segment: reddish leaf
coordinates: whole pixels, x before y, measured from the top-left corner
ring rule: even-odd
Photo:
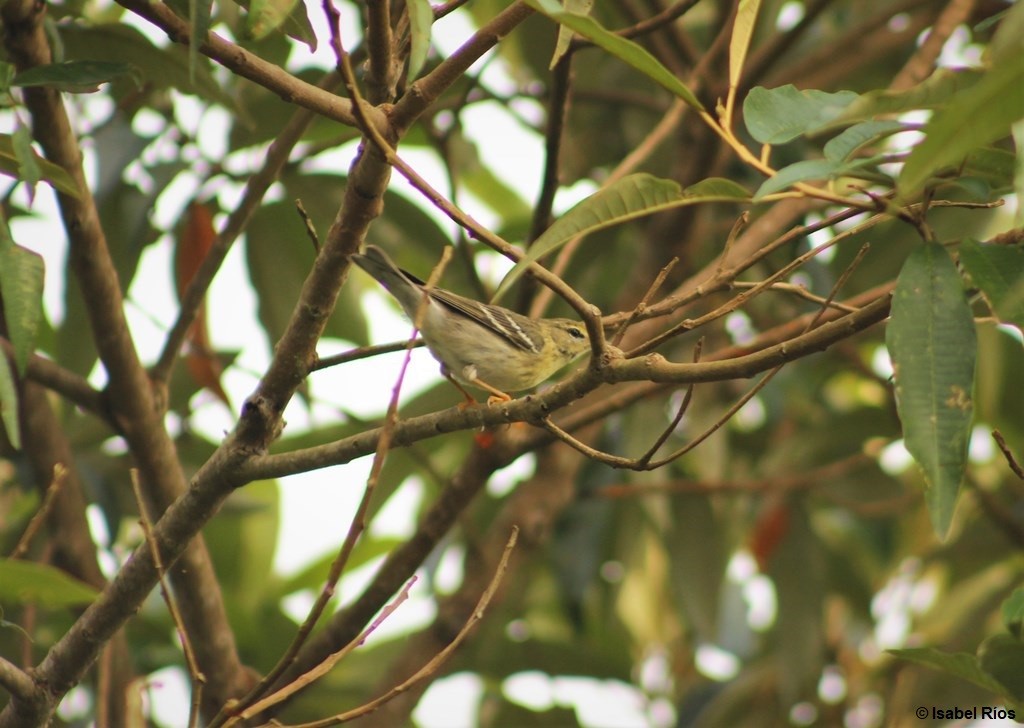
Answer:
[[[175,261],[176,287],[180,299],[211,249],[216,238],[212,212],[207,204],[194,201],[188,207],[184,224],[180,229],[176,248]],[[188,333],[186,359],[187,368],[197,384],[209,390],[230,408],[230,402],[220,383],[223,367],[210,345],[205,302],[200,306]]]
[[[788,533],[790,525],[790,513],[788,504],[784,502],[780,502],[767,506],[760,514],[748,541],[748,548],[757,561],[760,571],[765,573],[767,564],[779,545]]]

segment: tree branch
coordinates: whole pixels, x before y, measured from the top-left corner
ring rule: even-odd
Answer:
[[[295,77],[277,66],[210,32],[205,40],[199,44],[198,51],[202,53],[239,76],[246,78],[276,94],[286,101],[306,108],[328,118],[350,126],[355,124],[350,101],[335,95]],[[168,5],[142,0],[117,0],[120,5],[152,23],[165,32],[171,40],[186,46],[191,43],[191,30],[188,22],[175,14]]]
[[[82,156],[59,92],[51,87],[32,87],[23,90],[26,105],[32,116],[34,134],[49,159],[66,170],[79,190],[78,197],[58,193],[58,202],[69,241],[69,265],[82,290],[93,337],[109,379],[108,392],[111,411],[136,459],[150,498],[160,512],[187,486],[172,440],[163,428],[162,406],[140,362],[124,316],[121,288],[94,200],[88,188],[81,164]],[[204,672],[211,677],[210,701],[223,701],[237,693],[236,683],[242,672],[209,557],[201,540],[188,548],[185,565],[172,571],[177,589],[193,598],[183,599],[190,630],[203,645]],[[13,0],[2,7],[6,49],[20,71],[52,62],[52,57],[42,23],[43,6],[28,0]],[[42,683],[73,686],[96,656],[102,643],[95,643],[90,649],[59,653],[71,661],[50,660],[57,648],[52,649],[37,673]],[[47,710],[52,711],[62,693],[52,693]],[[0,725],[4,724],[8,711],[0,714]]]

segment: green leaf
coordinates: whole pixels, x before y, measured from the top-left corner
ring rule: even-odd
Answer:
[[[560,25],[554,51],[549,65],[549,69],[553,69],[568,50],[573,34],[572,30],[568,27],[564,25]],[[565,12],[583,16],[589,16],[594,4],[593,0],[563,0],[563,8]]]
[[[32,157],[41,174],[41,178],[59,191],[74,197],[79,197],[78,188],[69,174],[62,168],[42,158],[31,150]],[[0,134],[0,171],[17,179],[21,178],[21,164],[13,136],[5,134]]]
[[[135,82],[136,87],[141,86],[141,78],[137,70],[129,63],[92,60],[80,60],[36,66],[18,74],[13,80],[12,85],[22,87],[53,87],[59,90],[74,93],[92,93],[99,90],[100,84],[110,82],[118,78],[129,77]]]
[[[804,160],[785,167],[764,182],[754,195],[754,201],[758,201],[767,195],[786,189],[798,182],[817,179],[830,179],[839,175],[845,166],[831,161],[822,159],[823,160]]]
[[[974,69],[940,69],[919,84],[903,91],[878,90],[865,93],[852,102],[830,125],[843,125],[883,115],[893,115],[915,110],[941,108],[958,95],[976,84],[983,74]]]
[[[845,161],[861,147],[884,136],[892,134],[906,128],[906,124],[893,120],[879,120],[860,123],[848,128],[825,144],[823,151],[825,158],[836,163]]]
[[[34,198],[35,188],[43,175],[31,145],[31,131],[19,121],[12,137],[13,150],[18,163],[18,177],[28,185],[28,196],[31,203]]]
[[[91,603],[98,593],[95,589],[52,566],[46,564],[10,559],[0,559],[0,602],[11,604],[35,604],[48,607],[58,607],[79,606]]]
[[[903,429],[906,447],[923,470],[927,485],[926,498],[934,529],[943,539],[948,531],[966,462],[973,407],[972,395],[977,344],[972,313],[955,266],[944,248],[933,243],[920,246],[908,257],[898,277],[893,299],[891,319],[886,332],[886,341],[893,363],[897,409]]]
[[[866,179],[877,179],[881,174],[874,168],[880,158],[871,157],[843,162],[835,162],[828,160],[807,160],[795,163],[778,171],[775,175],[764,182],[755,194],[754,201],[758,201],[767,195],[786,189],[799,182],[815,179],[825,179],[832,180],[846,175]]]
[[[986,201],[992,201],[1001,195],[1014,192],[1014,177],[1016,172],[1017,160],[1016,156],[1013,152],[1003,149],[992,147],[983,147],[972,151],[966,159],[960,169],[961,173],[958,182],[972,178],[983,181],[988,185],[992,194]]]
[[[764,144],[781,144],[823,127],[836,118],[859,97],[856,93],[849,91],[830,93],[812,89],[801,91],[791,84],[773,89],[754,87],[746,96],[743,106],[744,119],[749,133],[758,141]]]
[[[642,73],[684,101],[693,108],[703,111],[703,106],[692,92],[650,53],[640,45],[610,32],[595,20],[589,17],[563,11],[562,7],[554,0],[525,0],[526,4],[560,24],[574,31]]]
[[[281,593],[287,595],[304,589],[317,590],[323,586],[331,565],[337,557],[337,553],[333,552],[318,559],[287,579],[281,587]],[[370,535],[365,535],[358,540],[349,557],[346,567],[349,571],[356,569],[374,559],[384,556],[403,544],[405,540],[394,537],[377,537]]]
[[[125,24],[113,23],[88,26],[61,24],[58,29],[68,57],[83,60],[104,61],[127,64],[134,68],[147,83],[158,89],[173,87],[185,93],[190,93],[233,110],[238,110],[233,98],[220,87],[207,66],[190,69],[188,50],[179,46],[157,47],[138,30]]]
[[[825,613],[827,576],[825,566],[823,545],[811,524],[809,515],[803,502],[795,501],[785,507],[787,511],[785,533],[767,562],[767,574],[774,582],[777,595],[777,622],[774,628],[778,640],[777,653],[779,662],[780,690],[791,701],[813,688],[819,678],[825,658]]]
[[[1024,700],[1024,644],[1011,635],[1003,633],[991,636],[982,643],[978,650],[978,663],[980,668],[990,675],[1004,687],[1003,693],[1018,701]]]
[[[731,88],[736,88],[739,84],[760,7],[760,0],[740,0],[737,11],[730,42],[730,49],[729,82]]]
[[[1006,246],[981,243],[968,239],[960,247],[960,261],[973,282],[978,286],[993,312],[1003,322],[1013,324],[1024,332],[1024,248],[1017,246]]]
[[[724,524],[717,518],[709,497],[702,494],[677,494],[670,499],[672,523],[665,536],[665,547],[669,558],[672,592],[675,603],[700,641],[712,643],[716,640],[722,587],[727,563],[727,551],[723,540]]]
[[[995,694],[1004,694],[1005,690],[1001,684],[989,674],[981,668],[976,657],[968,653],[949,653],[930,647],[920,647],[918,648],[892,649],[886,651],[899,658],[935,669],[947,674],[970,682]]]
[[[1017,639],[1021,639],[1024,626],[1024,587],[1015,590],[1010,597],[1005,600],[1001,608],[1001,613],[1002,619],[1009,632]]]
[[[251,37],[258,40],[265,37],[278,28],[285,34],[306,44],[312,53],[317,48],[317,38],[308,17],[305,4],[296,0],[235,0],[236,4],[248,11],[247,30]]]
[[[0,92],[6,94],[8,93],[13,79],[16,74],[16,67],[12,64],[0,61]]]
[[[407,81],[411,84],[417,77],[424,65],[430,48],[431,32],[434,16],[432,8],[428,0],[409,0],[406,5],[408,11],[410,34],[410,51],[408,60]]]
[[[998,65],[1018,57],[1024,50],[1024,7],[1018,3],[1011,6],[1006,12],[993,36],[990,46],[992,65]]]
[[[261,480],[248,484],[245,488],[234,491],[216,517],[204,527],[204,538],[209,544],[222,590],[235,603],[250,611],[255,610],[271,586],[270,577],[279,530],[280,512],[278,482],[271,480]],[[238,554],[246,554],[244,559],[237,558]]]
[[[211,25],[212,0],[189,0],[188,16],[190,25],[190,33],[192,38],[198,41],[188,44],[188,65],[190,82],[194,83],[196,79],[196,70],[200,67],[199,60],[200,56],[199,51],[200,41],[206,41]]]
[[[0,420],[3,424],[12,447],[16,450],[20,450],[21,446],[20,433],[20,426],[18,414],[18,391],[15,384],[14,373],[11,369],[9,359],[4,355],[0,355]]]
[[[492,300],[498,300],[522,274],[529,265],[578,236],[588,234],[624,222],[662,211],[703,202],[749,200],[749,193],[739,185],[729,180],[716,178],[704,180],[684,190],[674,181],[658,178],[646,173],[638,173],[623,178],[578,203],[543,233],[531,247],[526,256],[514,266],[502,282]]]
[[[295,8],[300,0],[252,0],[247,18],[247,29],[254,39],[262,39],[280,27]]]
[[[959,164],[971,151],[1008,135],[1014,122],[1024,118],[1024,53],[1020,53],[993,67],[976,85],[953,98],[949,105],[936,113],[924,128],[925,139],[912,150],[899,175],[897,185],[900,197],[905,200],[918,196],[931,176],[944,167]]]
[[[29,357],[33,352],[42,317],[42,299],[45,267],[43,257],[18,245],[0,249],[0,291],[4,304],[4,314],[8,335],[14,350],[14,356],[17,372],[23,375]]]
[[[314,263],[314,251],[292,203],[275,202],[264,205],[256,213],[247,233],[246,254],[248,271],[259,300],[258,314],[271,342],[278,341],[292,315],[303,284]],[[347,285],[342,291],[334,312],[327,321],[324,335],[343,339],[358,344],[365,344],[368,337],[365,320],[361,314],[356,314],[358,306],[353,287]]]

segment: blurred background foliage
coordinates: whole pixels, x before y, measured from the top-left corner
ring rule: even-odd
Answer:
[[[460,626],[459,600],[472,599],[470,575],[489,563],[513,513],[527,535],[484,622],[435,679],[467,674],[475,680],[474,724],[485,726],[613,725],[556,690],[557,678],[589,678],[595,706],[610,698],[601,681],[624,683],[644,724],[657,726],[918,725],[917,706],[1012,706],[1024,693],[995,694],[955,673],[891,655],[888,648],[932,647],[969,654],[1013,625],[1002,610],[1024,575],[1024,485],[993,446],[990,431],[997,428],[1019,458],[1024,451],[1021,333],[996,324],[975,295],[979,349],[972,453],[952,529],[940,543],[929,524],[922,476],[903,451],[880,325],[785,367],[748,405],[691,453],[652,473],[615,470],[552,446],[519,462],[516,487],[483,490],[419,570],[437,602],[434,622],[403,635],[370,641],[287,708],[282,720],[310,720],[366,702],[416,658],[421,630],[450,638]],[[93,166],[92,183],[123,288],[148,311],[144,291],[133,287],[141,258],[152,248],[176,250],[190,243],[179,227],[196,199],[220,222],[296,107],[172,43],[116,4],[70,1],[49,6],[49,29],[65,60],[125,63],[133,72],[68,101]],[[926,0],[768,0],[762,2],[740,95],[754,86],[865,92],[886,88],[953,4],[968,7],[948,40],[942,63],[982,64],[1005,2],[942,3]],[[528,238],[539,183],[501,157],[503,141],[486,127],[489,115],[502,115],[539,141],[545,132],[557,25],[537,13],[450,89],[403,140],[400,151],[429,157],[439,186],[511,241]],[[258,310],[244,313],[272,345],[285,327],[316,251],[292,202],[300,200],[316,233],[327,234],[348,181],[338,150],[352,156],[356,131],[320,118],[310,126],[243,237],[244,264]],[[244,663],[268,671],[292,638],[296,625],[286,599],[320,589],[330,558],[286,576],[272,571],[282,484],[263,480],[240,489],[205,530]],[[743,208],[757,221],[776,203],[687,206],[591,234],[563,277],[605,313],[631,309],[669,259],[680,258],[662,290],[669,291],[716,259]],[[556,173],[561,189],[589,192],[644,141],[673,105],[669,93],[607,53],[592,47],[575,50]],[[413,192],[390,191],[369,238],[424,278],[448,243],[459,245],[444,285],[474,297],[493,290],[495,262]],[[108,533],[100,548],[108,567],[141,538],[125,476],[129,460],[105,421],[52,396],[97,520]],[[727,91],[727,64],[721,40],[735,3],[703,0],[672,22],[635,38],[712,107]],[[892,281],[920,239],[916,229],[895,219],[863,231],[805,266],[794,280],[825,296],[864,242],[871,250],[841,291],[843,299]],[[730,153],[690,109],[641,167],[684,186],[721,176],[756,191],[764,177]],[[310,54],[320,7],[295,5],[287,31],[254,35],[250,11],[223,0],[213,3],[212,29],[311,83],[324,77],[324,57]],[[457,432],[390,452],[372,516],[418,478],[423,513],[476,445],[471,433]],[[768,292],[735,313],[660,349],[672,361],[688,361],[699,335],[706,353],[735,347],[818,307],[799,298]],[[378,415],[363,417],[325,394],[314,372],[275,453],[335,441],[379,423],[388,390],[380,390]],[[587,440],[619,455],[641,453],[671,419],[683,393],[664,389],[589,426]],[[77,286],[59,274],[63,304],[49,307],[37,350],[75,373],[95,376],[97,361]],[[182,461],[194,472],[213,453],[218,441],[199,421],[210,408],[212,382],[181,366],[171,386],[169,420]],[[32,609],[7,589],[3,617],[31,632],[0,628],[0,654],[36,662],[75,617],[60,601],[38,597]],[[127,627],[131,657],[140,676],[184,665],[166,610],[155,594]],[[0,464],[0,545],[9,553],[41,499],[21,457],[8,447]],[[664,447],[680,447],[724,416],[751,383],[741,380],[697,385],[689,410]],[[928,219],[942,242],[989,238],[1014,225],[1011,206],[988,210],[936,209]],[[353,274],[325,331],[333,350],[368,345],[371,324],[360,301],[373,284]],[[456,11],[460,26],[439,19],[425,73],[464,38],[457,30],[492,18],[506,2],[473,0]],[[989,201],[1011,191],[1019,159],[999,176],[975,177],[941,191],[946,199]],[[627,28],[666,10],[670,3],[614,0],[592,10],[606,28]],[[237,407],[254,378],[213,338],[213,381],[231,381]],[[348,566],[375,568],[403,539],[370,530]],[[435,411],[458,400],[441,378],[403,403],[403,416]],[[827,137],[802,136],[774,151],[774,167],[819,156]],[[808,248],[800,237],[748,270],[741,280],[759,281]],[[522,700],[509,689],[511,677],[539,674],[550,680],[551,699]],[[40,217],[13,181],[5,183],[4,210],[9,219]],[[359,60],[362,3],[343,3],[345,36]],[[703,298],[684,315],[697,317],[735,294],[727,291]],[[0,117],[11,128],[24,121],[24,109],[9,104]],[[341,603],[356,599],[363,582],[342,580]],[[48,264],[61,265],[57,241],[41,242]],[[66,708],[63,724],[80,725],[89,712]],[[818,220],[839,208],[815,206],[802,221]],[[1010,664],[1024,675],[1024,660],[1011,649]],[[751,150],[759,147],[739,123],[736,129]],[[425,725],[445,725],[443,719],[415,713]],[[574,196],[557,196],[556,218]],[[210,308],[209,320],[239,313]]]

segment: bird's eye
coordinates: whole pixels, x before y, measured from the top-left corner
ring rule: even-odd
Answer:
[[[578,339],[586,339],[585,335],[580,328],[573,326],[567,327],[567,333],[572,337]]]

